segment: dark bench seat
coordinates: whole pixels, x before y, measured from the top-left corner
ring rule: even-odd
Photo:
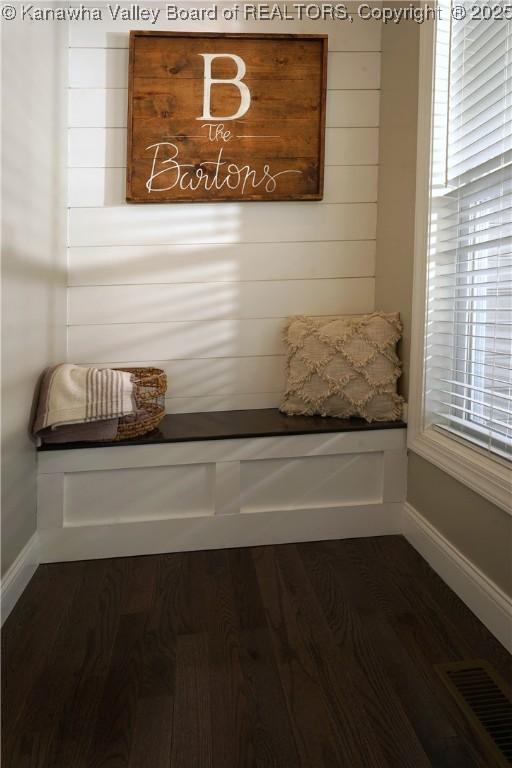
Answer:
[[[239,438],[270,437],[294,435],[393,429],[402,429],[407,427],[403,421],[370,423],[358,418],[343,419],[330,417],[324,418],[316,416],[288,416],[275,409],[245,410],[193,413],[166,415],[157,430],[140,437],[119,442],[79,442],[42,445],[39,450],[44,451],[115,446],[159,444]]]

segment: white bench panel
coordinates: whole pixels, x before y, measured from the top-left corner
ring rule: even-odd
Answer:
[[[292,509],[304,507],[318,508],[382,502],[383,452],[336,455],[317,457],[252,461],[242,462],[241,487],[241,512],[261,512],[270,509]]]
[[[202,516],[214,513],[214,493],[215,465],[195,464],[193,465],[122,469],[113,471],[100,471],[69,473],[65,476],[63,526],[105,525],[145,520],[149,521],[177,517]]]

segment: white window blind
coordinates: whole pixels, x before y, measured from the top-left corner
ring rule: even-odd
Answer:
[[[426,413],[427,425],[447,430],[493,454],[510,458],[512,454],[512,20],[480,20],[450,21],[449,6],[437,28],[435,65],[427,324]]]

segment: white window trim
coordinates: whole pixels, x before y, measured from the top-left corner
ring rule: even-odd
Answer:
[[[494,460],[475,448],[432,427],[424,428],[425,331],[428,252],[429,190],[432,120],[433,79],[435,31],[433,23],[422,25],[420,35],[417,159],[413,296],[411,344],[410,382],[408,417],[408,448],[413,451],[512,515],[512,488],[510,467],[499,460]]]

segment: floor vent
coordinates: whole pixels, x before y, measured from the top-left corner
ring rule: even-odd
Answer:
[[[512,766],[512,699],[508,688],[488,663],[480,660],[435,665],[437,670],[448,689],[491,752],[498,766]]]

